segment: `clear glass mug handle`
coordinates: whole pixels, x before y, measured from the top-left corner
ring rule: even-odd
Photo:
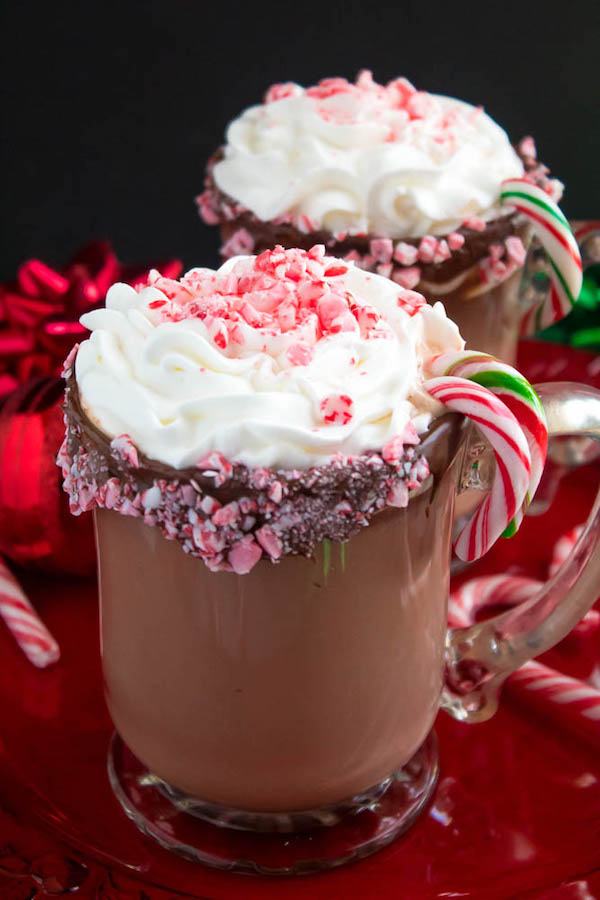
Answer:
[[[566,636],[592,606],[600,592],[600,495],[599,491],[582,534],[572,552],[556,574],[529,600],[493,618],[466,628],[448,629],[446,649],[446,681],[440,706],[457,719],[470,722],[482,721],[490,717],[497,709],[500,689],[505,679],[528,660],[546,651]],[[549,436],[575,435],[588,437],[600,441],[600,391],[580,384],[556,381],[535,386],[546,412]]]

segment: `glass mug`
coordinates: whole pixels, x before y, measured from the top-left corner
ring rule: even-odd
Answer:
[[[473,458],[481,453],[481,440],[463,417],[452,413],[439,418],[421,446],[432,472],[404,509],[386,509],[345,545],[321,544],[315,560],[289,556],[277,565],[261,561],[249,574],[211,573],[201,560],[185,555],[179,546],[139,520],[107,510],[95,511],[100,582],[102,658],[108,707],[116,727],[109,754],[109,778],[120,803],[139,828],[171,850],[216,867],[280,874],[316,871],[360,858],[387,844],[410,825],[432,796],[437,775],[437,754],[432,725],[440,707],[462,721],[477,722],[494,714],[501,684],[511,672],[564,637],[592,605],[598,593],[600,514],[597,499],[582,537],[561,569],[532,600],[473,627],[448,631],[446,623],[454,500],[472,482]],[[547,416],[550,435],[584,435],[600,440],[600,392],[568,382],[537,386]],[[494,466],[479,468],[479,486],[489,491]]]

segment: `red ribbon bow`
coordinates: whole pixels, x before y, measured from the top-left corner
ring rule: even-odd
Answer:
[[[108,242],[93,242],[82,247],[63,270],[57,270],[36,259],[25,262],[18,269],[16,281],[0,286],[0,398],[33,376],[59,373],[63,361],[73,344],[85,336],[86,330],[78,321],[82,314],[101,305],[111,284],[118,281],[135,285],[146,281],[150,268],[156,268],[167,278],[176,278],[183,267],[178,260],[169,260],[146,265],[132,266],[120,263]]]

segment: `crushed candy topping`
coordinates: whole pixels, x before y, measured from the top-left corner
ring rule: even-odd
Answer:
[[[162,292],[168,300],[152,300],[147,306],[160,322],[174,322],[197,318],[203,321],[214,344],[229,356],[237,356],[245,341],[241,324],[269,337],[293,333],[299,338],[289,344],[286,353],[291,365],[308,365],[312,359],[314,346],[321,338],[345,332],[354,332],[364,337],[379,337],[386,328],[385,319],[374,309],[358,303],[344,287],[342,277],[348,273],[348,265],[330,262],[323,245],[316,245],[309,250],[274,248],[257,256],[250,272],[244,261],[235,265],[225,273],[204,269],[193,269],[178,281],[164,278],[157,271],[150,274],[149,284]],[[411,290],[399,294],[398,305],[411,317],[426,305],[425,298]],[[380,258],[392,258],[392,242],[381,242]],[[414,287],[416,281],[409,279],[407,286]]]
[[[369,522],[372,516],[387,506],[407,507],[410,491],[421,486],[430,473],[427,459],[415,451],[420,439],[411,423],[380,452],[369,452],[356,457],[333,456],[326,465],[303,470],[272,470],[229,462],[220,452],[209,453],[192,471],[172,470],[169,478],[152,470],[152,462],[143,458],[126,434],[108,442],[82,425],[85,420],[76,402],[77,391],[73,374],[68,376],[65,407],[66,436],[56,458],[74,516],[95,508],[111,510],[140,519],[147,525],[158,527],[165,538],[178,541],[185,552],[202,559],[211,570],[246,574],[262,559],[275,563],[288,554],[312,555],[317,544],[324,540],[346,541]],[[346,394],[323,398],[323,416],[333,424],[343,424],[352,413],[352,401]]]

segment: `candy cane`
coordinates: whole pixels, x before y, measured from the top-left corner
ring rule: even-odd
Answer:
[[[570,555],[583,531],[585,525],[578,525],[568,531],[557,540],[553,548],[552,557],[548,569],[548,578],[552,578]],[[600,609],[590,609],[583,618],[574,628],[572,634],[576,633],[587,638],[593,635],[600,636]]]
[[[57,661],[61,655],[58,645],[38,616],[16,580],[4,562],[0,559],[0,616],[4,621],[21,649],[30,661],[39,668],[43,668]]]
[[[482,556],[505,530],[525,501],[531,477],[531,456],[525,435],[514,415],[503,402],[485,387],[465,379],[448,376],[430,379],[422,385],[427,392],[450,408],[466,416],[477,425],[492,447],[496,461],[496,472],[491,491],[462,529],[453,545],[458,557],[465,561],[471,561]]]
[[[527,663],[511,675],[507,682],[507,686],[522,701],[542,715],[551,719],[591,741],[600,750],[600,691],[578,679],[563,674],[534,660]]]
[[[531,597],[544,586],[544,582],[527,576],[510,574],[497,574],[469,579],[453,590],[449,598],[448,619],[452,627],[464,627],[473,623],[480,612],[491,607],[512,607],[518,605]],[[552,578],[570,554],[583,531],[583,526],[579,525],[562,535],[554,545],[548,570],[547,579]],[[600,635],[600,610],[593,609],[588,611],[581,621],[575,626],[570,636],[577,634],[588,638],[594,634]]]
[[[566,219],[558,206],[544,190],[525,179],[507,179],[501,184],[500,203],[513,207],[528,218],[534,232],[547,252],[551,267],[551,282],[549,295],[537,310],[532,310],[524,319],[522,333],[531,334],[560,320],[569,313],[580,293],[582,284],[582,262],[577,242]]]
[[[501,399],[514,415],[524,431],[528,443],[531,459],[531,477],[524,505],[517,513],[505,532],[507,537],[515,533],[521,523],[524,511],[531,501],[539,484],[543,471],[546,458],[548,441],[546,419],[542,405],[533,387],[517,370],[487,354],[476,351],[464,350],[442,354],[430,361],[429,368],[436,376],[454,376],[466,378],[485,387]]]
[[[507,687],[520,702],[524,702],[540,714],[549,718],[592,741],[600,749],[600,691],[578,679],[567,676],[532,659],[510,675],[506,683]],[[466,582],[450,594],[448,614],[450,627],[467,627],[475,622],[478,612],[493,606],[515,606],[533,596],[543,584],[528,577],[511,575],[499,575],[476,578]]]
[[[476,620],[477,614],[487,608],[499,606],[515,606],[528,599],[538,592],[542,585],[539,581],[525,576],[511,575],[494,575],[470,579],[453,591],[450,596],[448,608],[448,618],[452,627],[467,627]]]

